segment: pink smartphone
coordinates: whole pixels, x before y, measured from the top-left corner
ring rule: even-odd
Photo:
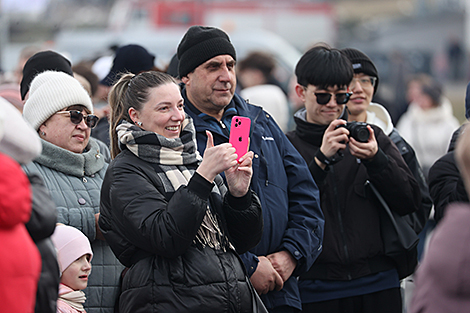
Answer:
[[[229,141],[236,150],[238,156],[237,161],[248,152],[249,146],[250,137],[250,132],[251,120],[246,117],[237,116],[233,116],[231,123],[231,127]]]

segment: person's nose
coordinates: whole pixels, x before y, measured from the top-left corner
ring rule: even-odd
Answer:
[[[359,81],[360,80],[354,79],[353,80],[351,84],[351,86],[350,88],[353,93],[359,93],[363,91],[363,89]]]
[[[174,121],[183,121],[185,117],[185,111],[183,110],[175,109],[171,111],[173,112],[172,113],[171,118]]]
[[[219,80],[224,82],[228,82],[232,79],[231,78],[232,73],[230,69],[225,65],[226,66],[222,66],[220,70]]]
[[[333,107],[337,105],[338,105],[336,101],[336,95],[332,94],[330,99],[326,105],[328,107]]]
[[[87,271],[91,270],[91,262],[87,259],[85,259],[83,264],[82,269],[83,271]]]
[[[77,124],[77,126],[78,128],[86,130],[88,128],[89,128],[87,124],[86,123],[86,117],[83,117],[79,124]]]

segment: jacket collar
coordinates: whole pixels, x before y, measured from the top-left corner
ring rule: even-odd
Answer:
[[[315,146],[320,147],[322,143],[323,135],[329,125],[319,125],[311,123],[306,120],[306,109],[304,108],[296,112],[294,116],[294,120],[296,124],[295,132],[300,139],[311,144]]]
[[[42,139],[41,140],[43,149],[42,150],[42,154],[37,158],[34,161],[40,164],[68,175],[70,175],[78,177],[89,176],[96,173],[102,169],[105,164],[104,157],[100,152],[99,146],[95,140],[90,137],[89,143],[85,152],[81,153],[75,153],[59,147]]]
[[[239,95],[235,93],[231,101],[225,109],[223,120],[225,118],[224,124],[228,127],[230,127],[231,118],[235,115],[243,116],[252,118],[252,127],[254,127],[254,124],[262,114],[262,108],[254,105],[248,105]],[[197,132],[205,131],[207,128],[207,124],[211,125],[214,127],[210,130],[219,130],[220,126],[219,122],[214,118],[204,113],[199,110],[188,100],[185,87],[183,87],[182,91],[182,95],[185,102],[186,112],[191,116],[196,127]]]

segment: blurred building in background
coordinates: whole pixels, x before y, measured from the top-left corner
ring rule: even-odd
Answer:
[[[378,67],[381,79],[379,94],[390,101],[397,101],[409,75],[420,72],[428,73],[445,82],[466,82],[470,77],[469,55],[470,33],[470,0],[332,0],[326,1],[296,0],[83,0],[0,0],[0,68],[6,72],[12,71],[16,65],[21,48],[32,44],[57,50],[68,56],[74,63],[87,59],[95,59],[105,54],[112,53],[109,47],[132,43],[139,43],[157,55],[157,65],[162,68],[166,66],[175,52],[177,44],[188,27],[195,24],[201,24],[219,27],[228,32],[233,40],[238,53],[242,56],[252,50],[264,49],[275,54],[279,66],[276,74],[280,80],[287,81],[301,53],[317,42],[325,42],[337,48],[350,47],[358,48],[370,56]]]

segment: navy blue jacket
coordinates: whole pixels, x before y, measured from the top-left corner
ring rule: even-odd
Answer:
[[[254,151],[253,167],[252,188],[258,195],[262,204],[264,223],[264,231],[260,242],[257,246],[241,256],[250,277],[256,269],[258,261],[257,256],[263,256],[283,250],[288,250],[297,261],[297,266],[292,276],[285,282],[282,291],[272,291],[261,297],[268,309],[287,305],[301,310],[300,297],[296,277],[307,271],[321,252],[322,246],[324,223],[323,213],[320,208],[319,191],[310,173],[306,162],[289,141],[270,115],[257,106],[246,103],[242,98],[235,94],[233,100],[226,108],[226,114],[229,110],[234,114],[251,118],[250,151]],[[228,129],[214,118],[198,111],[187,99],[185,89],[182,93],[185,100],[186,112],[193,118],[197,136],[198,149],[202,156],[206,147],[207,137],[205,131],[210,130],[213,135],[215,145],[228,142]]]

